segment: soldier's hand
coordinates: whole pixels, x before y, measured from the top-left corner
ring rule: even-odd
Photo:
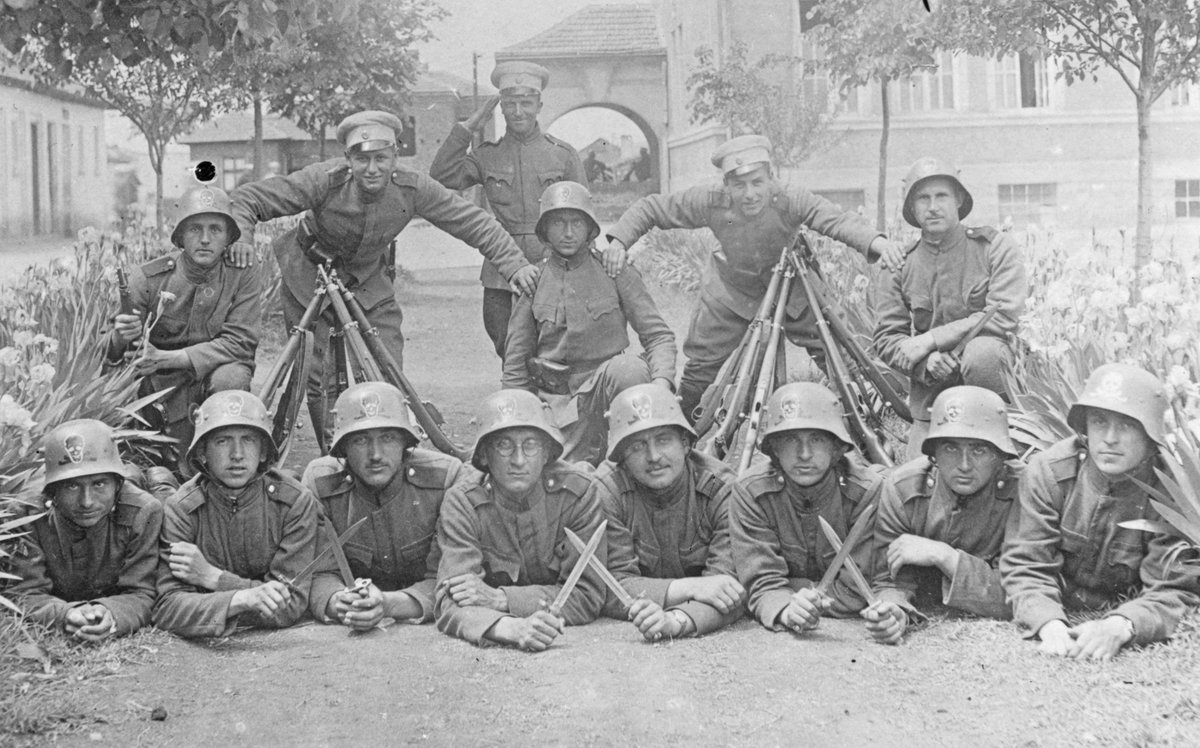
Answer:
[[[508,604],[507,597],[502,590],[487,585],[479,575],[467,573],[454,576],[444,580],[440,583],[458,606],[478,606],[491,608],[498,611],[508,612]]]
[[[253,244],[245,241],[237,241],[228,248],[226,253],[225,262],[230,265],[237,268],[246,268],[252,265],[254,261],[255,253]]]
[[[217,589],[222,570],[210,563],[196,545],[186,542],[174,542],[169,549],[169,565],[173,576],[191,585],[211,590]]]
[[[860,612],[862,616],[867,622],[866,628],[874,640],[881,643],[894,645],[900,642],[907,625],[907,614],[900,606],[892,602],[879,601]]]
[[[665,638],[674,638],[682,634],[682,628],[675,616],[667,613],[659,604],[644,597],[638,597],[630,607],[628,616],[634,625],[647,641],[655,642]]]
[[[678,580],[680,582],[686,582],[686,594],[690,599],[710,605],[718,610],[723,614],[727,614],[738,608],[744,600],[745,588],[732,576],[722,574],[702,577],[691,577]]]
[[[1112,659],[1131,638],[1132,630],[1127,619],[1121,616],[1110,616],[1100,619],[1083,622],[1069,629],[1069,633],[1074,636],[1074,641],[1068,651],[1068,656],[1080,659],[1090,659],[1104,661]]]
[[[146,376],[161,371],[166,371],[185,368],[190,364],[185,350],[162,350],[148,343],[134,362],[135,373],[139,376]]]
[[[935,351],[930,353],[926,361],[926,372],[929,378],[934,381],[943,381],[954,375],[959,370],[959,363],[952,353],[946,352]]]
[[[786,628],[799,632],[814,629],[818,626],[821,614],[828,607],[829,601],[813,588],[805,588],[794,593],[788,605],[780,614],[778,618],[778,623]]]
[[[133,314],[117,314],[114,318],[114,322],[113,331],[121,344],[126,345],[132,342],[140,339],[143,333],[143,320],[140,311]]]
[[[1038,632],[1040,643],[1038,648],[1041,653],[1056,656],[1068,656],[1074,645],[1074,636],[1064,621],[1056,619],[1044,624]]]
[[[894,273],[902,269],[905,262],[906,257],[903,245],[899,242],[881,237],[876,237],[871,243],[869,251],[879,253],[880,261],[887,270]]]
[[[544,610],[538,610],[526,618],[506,617],[499,620],[493,630],[493,637],[500,642],[514,645],[526,651],[543,651],[548,648],[557,636],[562,633],[564,624],[561,619]]]
[[[958,552],[946,543],[906,533],[898,537],[889,544],[886,555],[887,561],[892,579],[896,578],[901,568],[906,565],[929,567],[937,567],[948,577],[953,577],[958,561]]]
[[[280,582],[272,580],[252,588],[238,590],[231,600],[229,609],[232,614],[252,611],[265,618],[273,618],[291,599],[291,593],[287,586]]]
[[[336,593],[331,600],[337,620],[354,630],[362,631],[372,629],[384,618],[383,595],[376,585],[370,584],[366,587],[365,596],[352,589],[343,590]]]
[[[481,131],[490,118],[492,113],[501,100],[499,95],[488,97],[485,101],[462,125],[470,132],[476,132]]]
[[[611,239],[603,253],[603,263],[608,276],[616,278],[628,263],[628,254],[625,247],[622,242],[616,239]]]
[[[509,282],[519,294],[532,297],[535,293],[540,272],[539,267],[532,265],[527,265],[520,269],[510,278]]]
[[[116,629],[116,622],[111,612],[103,605],[92,603],[68,610],[63,623],[65,631],[77,638],[90,642],[99,642],[113,635]]]
[[[908,338],[901,343],[897,351],[899,368],[909,372],[920,362],[936,350],[936,344],[929,333],[922,334]]]

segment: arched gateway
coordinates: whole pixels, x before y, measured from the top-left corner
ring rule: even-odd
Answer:
[[[539,63],[551,71],[551,85],[542,93],[543,109],[540,118],[544,128],[560,117],[576,109],[592,106],[609,108],[627,117],[637,125],[646,138],[654,167],[653,178],[664,174],[664,157],[661,144],[666,135],[667,111],[666,50],[661,40],[653,5],[590,5],[552,27],[524,41],[500,50],[495,55],[496,61],[527,60]]]

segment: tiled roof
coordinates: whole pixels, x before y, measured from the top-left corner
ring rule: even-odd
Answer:
[[[653,5],[644,4],[611,4],[607,5],[590,5],[543,32],[522,42],[499,50],[496,54],[496,59],[578,56],[600,56],[642,54],[665,54],[665,48],[659,34]]]

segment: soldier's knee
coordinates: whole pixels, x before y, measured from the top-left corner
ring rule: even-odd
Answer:
[[[968,343],[963,352],[961,359],[961,371],[964,384],[979,386],[998,392],[1004,392],[1006,383],[1006,375],[1011,365],[1011,352],[1005,341],[992,337],[979,337]]]
[[[648,364],[641,357],[630,354],[620,354],[609,361],[607,365],[605,375],[612,384],[614,392],[618,392],[638,384],[649,383],[650,375]]]
[[[208,394],[229,390],[236,390],[249,391],[252,379],[252,371],[249,366],[241,363],[228,363],[218,367],[210,374],[208,386]]]

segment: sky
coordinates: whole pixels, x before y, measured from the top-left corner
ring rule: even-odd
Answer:
[[[494,64],[494,51],[523,41],[545,30],[589,4],[628,4],[647,0],[433,0],[447,11],[447,17],[430,25],[431,29],[438,38],[417,48],[423,61],[431,68],[456,74],[468,80],[472,78],[472,52],[479,52],[479,81],[487,83]],[[645,141],[640,131],[625,117],[605,109],[592,108],[567,115],[548,128],[549,132],[581,148],[598,136],[617,138],[623,134],[633,135],[637,141]]]

